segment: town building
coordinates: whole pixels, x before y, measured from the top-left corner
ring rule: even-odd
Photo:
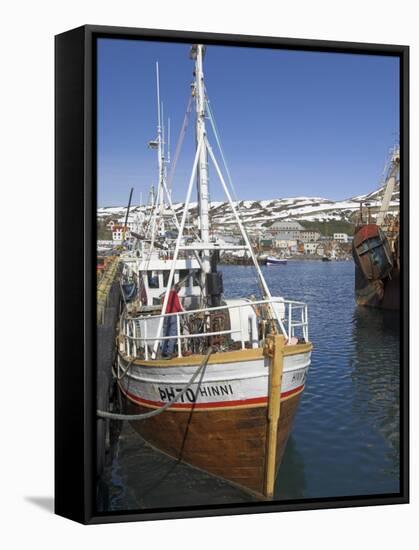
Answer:
[[[273,247],[273,240],[271,239],[261,239],[259,245],[262,250],[271,250]]]
[[[293,254],[297,252],[298,252],[298,243],[296,239],[275,239],[273,242],[273,247],[284,252]]]
[[[336,242],[347,243],[349,240],[349,236],[345,233],[334,233],[333,236],[333,240],[338,241]]]
[[[316,242],[308,242],[304,243],[304,254],[309,254],[313,255],[317,253],[317,249],[319,248],[319,244]]]
[[[320,256],[324,256],[325,254],[326,248],[324,244],[318,244],[316,249],[315,253]]]
[[[126,224],[128,229],[131,231],[135,231],[136,227],[138,224],[138,220],[133,217],[129,216]],[[123,227],[125,224],[125,217],[122,217],[118,219],[118,225]]]
[[[300,234],[299,239],[304,243],[309,243],[316,242],[320,239],[321,235],[320,231],[310,230],[305,229],[301,231],[300,230]]]
[[[283,239],[293,239],[298,240],[300,237],[300,232],[304,230],[304,227],[298,222],[294,220],[277,220],[272,223],[269,227],[269,232],[274,235],[278,238]]]
[[[119,225],[114,225],[112,232],[112,237],[113,241],[120,242],[122,243],[124,239],[124,232],[126,237],[129,233],[129,230],[124,227],[125,226]]]

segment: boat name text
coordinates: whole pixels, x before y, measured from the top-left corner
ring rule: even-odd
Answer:
[[[231,384],[224,384],[226,385],[212,386],[207,385],[199,387],[197,390],[187,389],[185,393],[180,397],[179,402],[183,403],[186,402],[196,402],[198,393],[198,397],[222,397],[230,395],[233,395],[233,390]],[[168,402],[175,398],[176,394],[182,392],[183,388],[166,387],[164,388],[158,386],[161,402]]]

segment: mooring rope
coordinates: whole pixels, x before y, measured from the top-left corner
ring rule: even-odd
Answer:
[[[200,373],[206,366],[210,356],[213,351],[210,346],[200,366],[195,372],[189,381],[182,390],[171,400],[158,409],[152,411],[147,413],[135,414],[131,415],[127,414],[114,413],[97,409],[97,416],[114,420],[144,420],[160,414],[166,410],[180,399],[192,385]],[[131,362],[123,374],[125,374],[133,362]]]
[[[114,367],[112,367],[112,373],[115,378],[119,381],[123,379],[126,375],[134,362],[135,358],[133,358],[128,364],[126,368],[125,369],[121,368],[122,374],[123,375],[119,376],[119,369],[118,367],[118,372],[115,372]],[[119,362],[119,357],[118,360]]]

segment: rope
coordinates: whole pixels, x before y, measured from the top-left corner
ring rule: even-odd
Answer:
[[[191,112],[192,108],[192,96],[190,96],[188,102],[187,107],[181,129],[178,139],[175,151],[174,159],[172,163],[168,178],[167,187],[170,192],[172,187],[173,180],[176,168],[180,153],[182,147],[186,132],[189,122],[189,116]]]
[[[216,123],[214,114],[211,107],[209,98],[206,92],[206,104],[209,116],[209,118],[221,157],[233,195],[237,203],[240,202],[234,185],[232,179],[230,171],[224,154],[219,135],[218,129]]]
[[[170,407],[182,397],[195,381],[201,371],[203,371],[207,364],[210,356],[213,351],[210,346],[200,366],[195,372],[188,383],[185,386],[175,397],[160,408],[147,413],[135,414],[134,415],[114,413],[97,409],[97,416],[101,418],[106,418],[114,420],[144,420],[153,417],[162,413]],[[130,363],[126,370],[132,365]]]
[[[115,372],[114,368],[112,368],[112,372],[115,378],[119,381],[123,379],[126,375],[131,367],[135,359],[134,357],[128,364],[125,370],[124,369],[120,369],[122,370],[122,375],[120,376],[118,375],[119,371],[119,367],[118,370],[118,372]],[[118,360],[119,362],[119,357]]]

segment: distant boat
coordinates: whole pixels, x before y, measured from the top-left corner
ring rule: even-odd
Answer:
[[[285,258],[278,258],[270,256],[269,255],[266,259],[266,265],[280,265],[287,264],[287,259]]]
[[[330,257],[324,256],[322,258],[323,263],[324,262],[330,262],[332,261]]]

